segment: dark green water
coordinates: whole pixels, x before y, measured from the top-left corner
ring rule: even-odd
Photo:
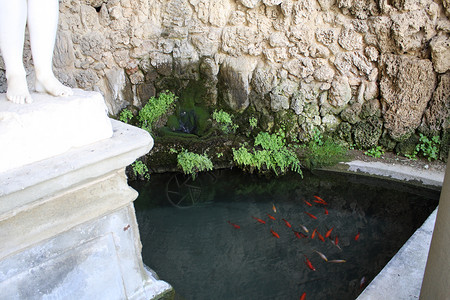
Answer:
[[[322,174],[305,174],[304,180],[295,174],[269,179],[249,175],[236,170],[202,174],[195,182],[181,175],[167,174],[153,175],[149,184],[130,183],[141,194],[135,204],[143,248],[143,262],[156,271],[160,278],[170,283],[176,291],[176,299],[197,300],[208,300],[299,299],[303,292],[307,293],[306,299],[354,299],[361,293],[360,282],[364,276],[367,285],[393,256],[436,207],[440,192],[425,190],[420,190],[400,184],[354,176]],[[333,226],[332,235],[323,242],[317,237],[310,239],[311,234],[315,227],[322,236]],[[314,250],[323,253],[329,259],[345,259],[345,263],[326,263]],[[314,203],[314,195],[321,196],[329,205]],[[291,229],[307,234],[308,238],[298,239]],[[311,271],[305,263],[305,254],[317,270]],[[307,227],[309,233],[304,233],[299,224]],[[274,230],[281,238],[273,237],[270,229]],[[286,219],[293,227],[288,228],[282,218]],[[339,248],[332,243],[337,235]],[[252,216],[262,219],[266,224],[259,223]],[[317,219],[310,218],[305,211],[315,215]],[[228,221],[241,226],[237,230]],[[356,233],[360,233],[360,238],[355,242]],[[273,204],[278,209],[276,214],[272,209]],[[277,219],[272,221],[267,214],[271,215]],[[303,200],[310,202],[313,206],[308,206]]]

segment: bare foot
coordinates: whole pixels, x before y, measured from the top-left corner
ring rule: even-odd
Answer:
[[[47,93],[52,95],[56,97],[65,96],[69,96],[73,95],[73,92],[71,88],[65,86],[61,83],[52,75],[50,76],[40,78],[36,78],[35,85],[36,92]]]
[[[7,80],[7,99],[14,103],[20,104],[31,103],[33,102],[32,98],[28,90],[26,79],[25,77],[21,76],[9,76]]]

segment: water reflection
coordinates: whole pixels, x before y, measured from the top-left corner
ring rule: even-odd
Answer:
[[[355,299],[360,292],[360,281],[363,276],[370,282],[409,237],[423,222],[436,206],[439,194],[432,191],[421,191],[419,196],[409,188],[397,184],[394,189],[386,189],[382,181],[358,182],[354,177],[315,175],[307,174],[303,180],[295,174],[274,179],[262,178],[234,171],[222,171],[203,175],[195,181],[172,174],[154,175],[148,185],[132,184],[141,194],[135,203],[143,248],[143,261],[156,271],[160,277],[173,285],[179,299],[227,299],[299,299],[303,292],[307,292],[307,299]],[[322,236],[333,226],[332,234],[323,242],[316,237],[311,240],[311,233],[315,228]],[[325,262],[314,250],[325,254],[329,260],[344,259],[346,263],[337,264]],[[321,196],[329,205],[314,203],[314,195]],[[293,230],[307,234],[308,238],[298,239]],[[311,271],[305,263],[305,254],[316,270]],[[280,238],[275,238],[270,229],[279,234]],[[264,225],[251,216],[265,220]],[[318,218],[314,219],[306,215],[306,211]],[[309,229],[309,233],[305,233],[300,224]],[[288,227],[282,218],[286,219],[293,227]],[[339,247],[333,244],[337,235]],[[354,240],[356,233],[360,233],[359,240]],[[277,207],[277,214],[272,210],[273,204]],[[229,221],[240,226],[237,230]],[[267,214],[274,216],[276,220],[270,219]],[[304,200],[314,205],[309,207]]]

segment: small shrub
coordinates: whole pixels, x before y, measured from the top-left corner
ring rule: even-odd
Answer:
[[[194,180],[198,172],[205,171],[213,169],[213,165],[211,161],[206,154],[201,155],[183,150],[177,156],[178,164],[186,175],[191,175]]]
[[[249,120],[249,123],[250,127],[252,130],[256,128],[258,123],[258,121],[255,117],[251,117]]]
[[[158,97],[151,97],[146,105],[139,111],[138,118],[141,127],[146,130],[150,132],[152,131],[152,127],[156,121],[158,121],[160,117],[167,113],[173,107],[174,103],[177,98],[172,92],[166,91],[165,93],[161,93]]]
[[[381,146],[377,146],[370,149],[363,153],[366,155],[369,156],[376,158],[380,158],[383,154],[384,156],[384,151]]]
[[[237,129],[239,126],[233,123],[232,118],[232,116],[226,112],[222,110],[218,111],[216,109],[213,113],[213,118],[219,125],[223,133],[227,134],[231,133],[235,133]]]
[[[439,136],[433,136],[430,141],[430,139],[426,136],[422,134],[420,134],[419,142],[416,146],[415,154],[422,152],[423,155],[428,158],[429,161],[438,159],[438,156],[440,148],[440,140]]]
[[[131,111],[131,110],[125,108],[125,109],[122,110],[119,116],[119,120],[125,123],[127,123],[134,117],[132,112]]]
[[[148,168],[142,161],[137,160],[131,165],[132,167],[133,173],[135,177],[139,176],[144,178],[148,180],[150,179],[150,176]]]

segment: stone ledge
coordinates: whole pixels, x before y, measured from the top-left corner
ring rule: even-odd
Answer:
[[[149,133],[143,130],[111,119],[113,130],[113,137],[86,146],[72,149],[65,153],[27,165],[19,169],[15,169],[0,173],[0,199],[0,220],[6,218],[32,206],[41,204],[55,194],[80,184],[88,182],[98,177],[123,168],[132,163],[136,158],[148,153],[153,146],[153,140]]]

